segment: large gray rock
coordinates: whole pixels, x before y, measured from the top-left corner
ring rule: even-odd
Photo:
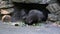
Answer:
[[[52,3],[54,4],[50,4],[46,7],[51,13],[55,13],[54,14],[60,10],[60,5],[59,7],[58,3]]]
[[[58,21],[60,21],[60,7],[58,3],[53,3],[53,4],[50,4],[46,7],[52,14],[49,16],[50,17],[50,19],[52,18],[52,20],[55,20],[56,21],[56,18],[58,19]],[[52,14],[54,14],[54,16]],[[57,15],[57,17],[55,17]],[[51,15],[52,17],[50,17]],[[53,19],[54,18],[54,19]]]
[[[13,8],[10,8],[8,9],[3,10],[5,9],[1,9],[1,14],[9,14],[15,11],[14,10]]]
[[[58,17],[57,15],[52,14],[48,14],[48,20],[51,21],[57,21]]]
[[[13,7],[12,1],[9,0],[7,1],[0,0],[0,8],[6,8]]]

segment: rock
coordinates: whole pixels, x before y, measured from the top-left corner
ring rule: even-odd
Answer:
[[[9,14],[15,11],[14,10],[13,8],[8,8],[10,9],[1,9],[1,14]]]
[[[55,3],[57,1],[55,0],[11,0],[14,2],[19,2],[30,3],[37,3],[42,4],[46,4],[49,3],[47,4]]]
[[[56,15],[60,15],[60,10],[56,12]]]
[[[58,16],[53,14],[48,14],[48,20],[51,21],[57,21]]]
[[[57,21],[56,24],[60,25],[60,21]]]
[[[14,11],[13,10],[11,7],[15,6],[13,5],[11,0],[0,0],[0,4],[1,14],[9,14]]]
[[[52,24],[58,27],[60,27],[60,21],[55,21],[57,22],[54,23]]]
[[[42,0],[11,0],[14,2],[20,2],[31,3],[37,3]]]
[[[11,0],[14,2],[24,2],[26,0]]]
[[[48,4],[56,3],[58,1],[56,0],[48,0]]]
[[[60,15],[58,15],[58,21],[60,21]]]
[[[38,3],[40,1],[38,0],[25,0],[26,3]]]
[[[40,4],[49,4],[56,3],[57,0],[40,0]]]
[[[11,0],[6,0],[8,1],[3,0],[5,1],[1,0],[0,3],[0,8],[7,8],[15,6],[13,5]]]
[[[46,7],[51,13],[55,13],[54,14],[60,10],[60,5],[59,7],[58,3],[52,3],[54,4],[50,4]]]
[[[51,13],[52,14],[48,15],[48,17],[49,15],[48,20],[53,21],[58,21],[56,20],[60,21],[60,7],[58,3],[52,3],[54,4],[50,4],[46,7]]]
[[[11,20],[11,16],[9,15],[5,15],[2,17],[2,21],[5,22],[10,22]]]

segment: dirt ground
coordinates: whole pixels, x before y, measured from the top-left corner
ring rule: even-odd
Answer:
[[[18,26],[14,26],[5,24],[0,21],[0,34],[60,34],[60,27],[50,24],[42,24],[42,26],[24,26],[22,27]]]

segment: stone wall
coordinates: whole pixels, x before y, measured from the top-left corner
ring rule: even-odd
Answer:
[[[48,20],[46,21],[57,22],[55,23],[60,23],[60,7],[58,3],[57,4],[57,0],[10,0],[11,3],[11,1],[16,2],[22,2],[31,3],[35,3],[44,4],[48,3],[49,4],[46,8],[52,13],[48,15]],[[0,0],[0,1],[1,1],[2,0]]]
[[[50,21],[54,23],[55,21],[55,23],[59,23],[60,25],[60,7],[58,3],[52,3],[54,4],[49,4],[46,8],[52,13],[48,15],[48,21]]]

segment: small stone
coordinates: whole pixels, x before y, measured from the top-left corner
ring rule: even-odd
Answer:
[[[15,24],[15,26],[19,26],[19,24]]]

